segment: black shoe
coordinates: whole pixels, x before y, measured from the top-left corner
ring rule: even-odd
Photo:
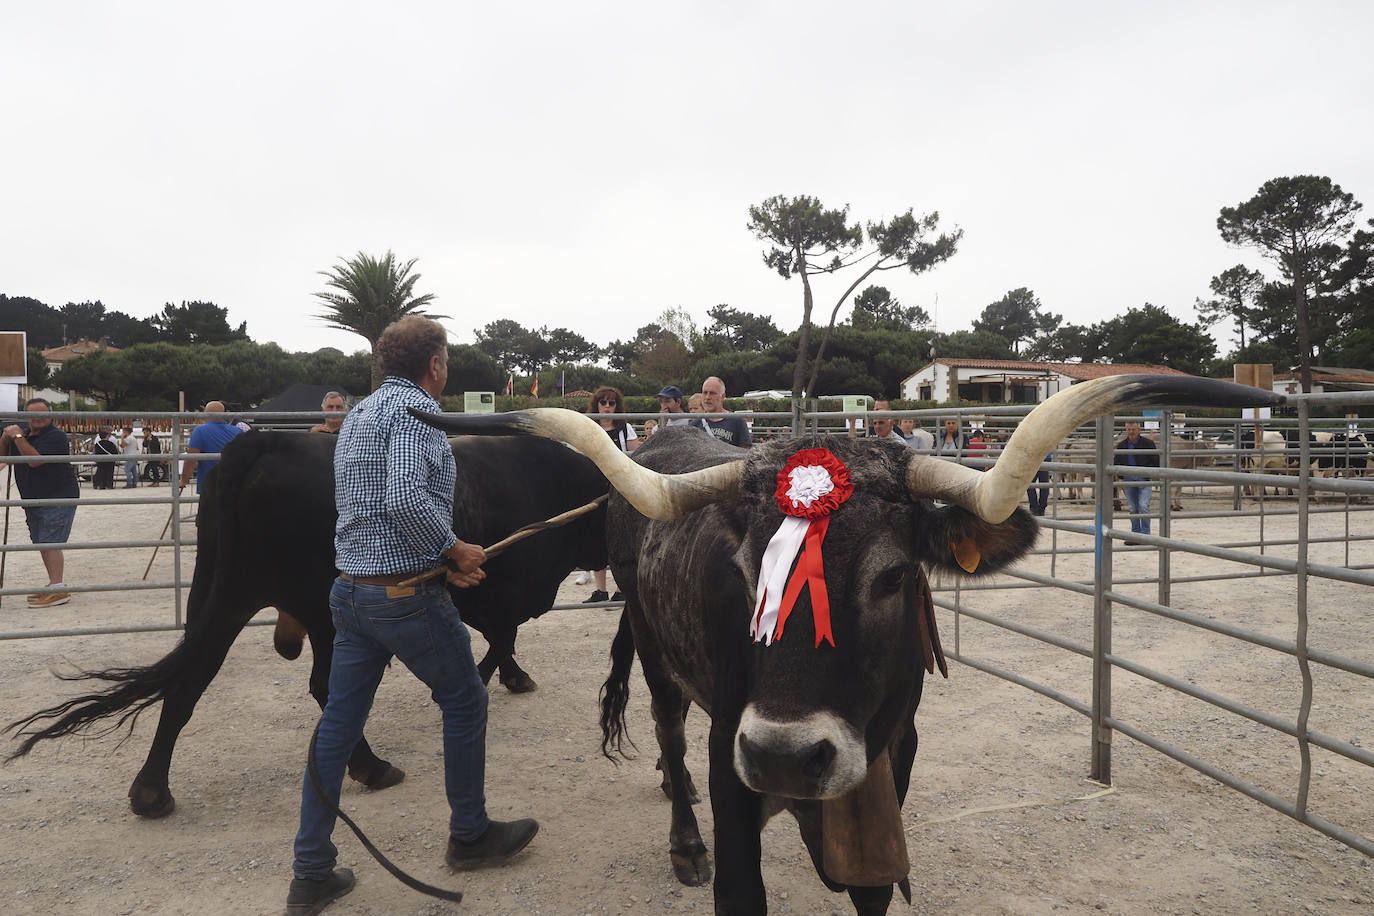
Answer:
[[[603,590],[595,590],[586,601],[586,603],[591,603],[604,602],[610,600],[607,592]]]
[[[490,821],[487,830],[478,840],[469,843],[450,837],[447,847],[445,861],[454,870],[471,870],[504,863],[525,848],[538,832],[539,827],[535,820],[526,818],[508,822]]]
[[[612,601],[623,601],[623,596],[621,591],[617,590],[611,596],[609,600]]]
[[[346,868],[339,868],[332,871],[330,875],[319,881],[295,878],[291,881],[287,899],[286,916],[314,916],[319,913],[333,901],[351,892],[355,885],[355,881],[352,871]]]

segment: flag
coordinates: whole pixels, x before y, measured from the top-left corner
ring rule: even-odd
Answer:
[[[538,386],[539,388],[538,381],[539,382],[537,374],[534,378],[533,383],[530,390],[531,394],[535,397],[539,397]]]
[[[508,380],[505,392],[507,396],[513,396],[513,373],[508,375]]]

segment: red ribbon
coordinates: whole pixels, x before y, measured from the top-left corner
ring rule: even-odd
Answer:
[[[829,515],[810,520],[796,566],[789,580],[780,605],[774,640],[781,639],[786,621],[804,586],[809,584],[815,629],[815,646],[819,647],[823,639],[835,647],[830,618],[830,609],[823,568],[822,543],[828,527]]]

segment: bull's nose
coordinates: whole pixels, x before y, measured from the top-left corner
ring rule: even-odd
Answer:
[[[824,739],[794,744],[775,741],[760,743],[751,740],[747,734],[740,734],[739,741],[741,762],[763,783],[771,785],[773,792],[798,797],[809,797],[814,795],[820,785],[832,774],[837,754],[836,746],[830,741]]]

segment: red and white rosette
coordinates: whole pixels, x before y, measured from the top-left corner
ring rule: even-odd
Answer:
[[[770,645],[782,636],[784,625],[804,586],[809,585],[814,618],[817,648],[824,639],[834,645],[823,565],[822,546],[830,514],[853,494],[848,467],[825,448],[803,449],[792,456],[777,477],[776,500],[785,517],[765,550],[756,587],[757,600],[750,631],[754,641]]]

